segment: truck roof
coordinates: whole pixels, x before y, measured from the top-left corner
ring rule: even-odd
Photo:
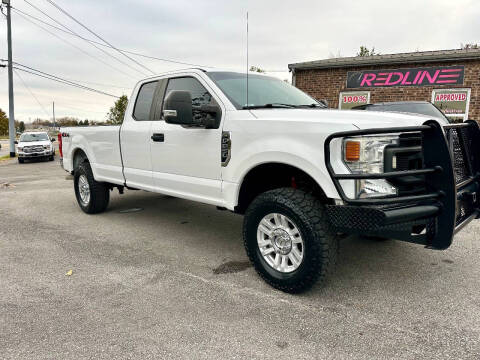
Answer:
[[[48,134],[48,132],[46,131],[26,131],[21,134]]]
[[[141,79],[140,82],[162,76],[192,71],[197,72],[209,73],[210,72],[228,72],[240,74],[247,74],[245,73],[247,72],[230,69],[222,68],[209,68],[194,67],[190,68],[186,68],[174,70],[169,71],[153,75],[146,78]],[[248,72],[252,75],[269,76],[268,74],[250,71]]]

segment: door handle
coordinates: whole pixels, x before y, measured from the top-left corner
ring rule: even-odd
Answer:
[[[151,139],[155,142],[164,142],[165,138],[163,133],[154,133],[151,137]]]

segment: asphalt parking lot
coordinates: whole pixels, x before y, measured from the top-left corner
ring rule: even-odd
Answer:
[[[343,240],[336,273],[324,288],[317,287],[302,295],[286,295],[267,286],[248,264],[241,240],[242,217],[206,205],[139,191],[128,191],[121,196],[114,192],[107,213],[93,216],[84,215],[76,204],[72,184],[56,161],[20,164],[15,161],[0,162],[0,357],[4,359],[244,359],[345,359],[480,359],[480,222],[471,224],[457,237],[454,245],[447,251],[433,251],[414,245],[392,241],[380,242],[352,237]]]

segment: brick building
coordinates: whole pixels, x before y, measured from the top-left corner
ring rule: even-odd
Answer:
[[[360,57],[345,57],[290,64],[289,68],[293,73],[293,84],[317,99],[327,99],[330,108],[348,109],[360,104],[399,101],[423,100],[435,103],[448,116],[457,121],[468,119],[480,120],[480,49],[457,50],[449,50],[406,53]]]

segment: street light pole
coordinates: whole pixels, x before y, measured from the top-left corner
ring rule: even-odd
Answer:
[[[13,73],[12,50],[12,39],[11,16],[11,9],[10,0],[2,0],[2,4],[6,5],[7,9],[7,31],[8,53],[8,77],[9,85],[8,83],[9,101],[9,128],[10,150],[10,157],[15,157],[15,128],[14,103],[13,80]]]

